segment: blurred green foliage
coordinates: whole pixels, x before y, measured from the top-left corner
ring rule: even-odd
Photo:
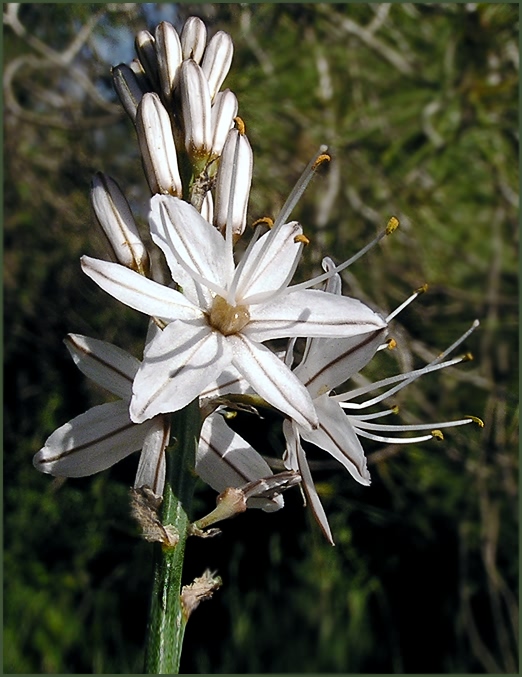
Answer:
[[[321,454],[312,454],[315,475],[337,544],[328,547],[296,492],[287,494],[285,510],[272,515],[251,512],[225,524],[220,538],[188,543],[186,582],[207,568],[219,570],[225,586],[190,619],[182,663],[184,673],[358,672],[507,673],[517,671],[518,565],[517,493],[518,79],[518,6],[514,4],[256,4],[175,5],[33,4],[23,4],[4,31],[5,295],[5,440],[4,673],[140,673],[152,571],[151,547],[139,539],[127,507],[137,459],[130,458],[99,476],[63,482],[36,473],[30,459],[56,427],[106,397],[75,369],[61,340],[70,331],[110,340],[139,356],[147,321],[100,291],[80,274],[79,255],[107,256],[89,206],[89,181],[96,169],[109,173],[122,185],[141,223],[146,224],[147,195],[132,125],[118,111],[110,85],[109,66],[130,57],[134,32],[165,18],[179,26],[192,12],[204,18],[211,32],[223,28],[235,38],[234,65],[225,84],[236,92],[254,151],[255,171],[249,216],[274,215],[319,144],[328,143],[334,158],[312,184],[294,214],[311,240],[300,275],[308,275],[326,253],[340,261],[359,250],[395,213],[402,227],[344,275],[345,289],[386,314],[425,281],[431,289],[393,323],[399,349],[377,357],[365,373],[369,379],[424,364],[459,336],[477,316],[482,326],[466,344],[476,360],[409,387],[398,399],[405,422],[440,421],[472,413],[485,419],[485,428],[456,428],[440,444],[367,446],[373,481],[371,488],[360,487]],[[199,515],[213,505],[214,493],[201,486],[196,507]],[[69,49],[84,27],[89,31],[76,53]],[[58,64],[41,45],[71,57]],[[92,85],[85,89],[73,68],[79,69]],[[280,456],[281,448],[266,449],[267,456]]]

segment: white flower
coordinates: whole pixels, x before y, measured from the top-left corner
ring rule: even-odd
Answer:
[[[333,540],[326,516],[317,493],[300,439],[307,441],[326,451],[343,465],[357,482],[364,485],[370,485],[370,477],[363,448],[358,438],[363,437],[386,443],[414,443],[442,437],[441,428],[481,421],[472,417],[449,422],[415,425],[386,425],[373,423],[373,420],[397,412],[397,407],[369,414],[356,414],[357,410],[367,408],[389,397],[422,375],[463,361],[466,357],[457,358],[444,362],[444,358],[461,343],[479,323],[475,323],[471,329],[434,361],[424,368],[379,381],[362,388],[353,389],[341,395],[330,395],[331,391],[347,381],[366,365],[380,348],[384,348],[385,329],[379,329],[365,335],[341,340],[325,339],[311,339],[308,343],[302,360],[292,371],[303,383],[312,397],[319,421],[318,427],[312,430],[305,428],[294,420],[284,420],[283,430],[287,444],[284,466],[300,473],[304,490],[316,518],[328,540],[333,544]],[[398,384],[372,399],[358,404],[348,402],[368,392],[380,389],[394,384]],[[390,432],[431,431],[427,434],[413,437],[385,437],[374,433],[378,432]],[[340,279],[337,275],[328,282],[331,292],[340,293]],[[334,268],[333,264],[328,258],[322,263],[328,271]],[[422,291],[418,290],[399,308],[401,309]],[[398,310],[387,317],[388,321],[397,314]],[[286,360],[292,359],[290,350]]]
[[[94,407],[60,427],[48,438],[43,448],[34,455],[33,464],[39,471],[62,477],[84,477],[105,470],[129,455],[141,449],[141,453],[134,488],[149,487],[158,497],[163,494],[165,478],[165,450],[169,442],[170,428],[168,418],[160,415],[141,424],[132,423],[128,411],[133,379],[139,367],[139,361],[123,350],[109,343],[84,336],[69,334],[64,341],[76,364],[84,374],[121,399]],[[215,412],[203,422],[195,470],[202,480],[220,492],[229,487],[237,487],[270,477],[273,473],[262,457],[236,433],[228,427],[219,413]],[[247,507],[259,508],[270,512],[280,509],[284,504],[281,494],[272,498],[254,497],[248,500]]]
[[[64,341],[76,364],[83,373],[113,394],[119,396],[120,400],[96,406],[76,417],[53,432],[33,459],[34,466],[40,471],[61,477],[83,477],[105,470],[132,453],[142,450],[134,488],[148,486],[157,495],[162,495],[165,476],[164,449],[168,443],[170,426],[166,417],[158,416],[136,426],[130,419],[128,408],[132,393],[132,382],[140,364],[138,360],[118,347],[102,341],[70,333]]]
[[[359,301],[318,290],[288,287],[302,251],[302,228],[295,222],[283,224],[252,242],[239,265],[234,266],[231,228],[227,228],[226,239],[190,205],[172,196],[153,196],[150,223],[152,238],[164,252],[174,280],[183,288],[183,293],[161,285],[119,265],[86,257],[81,258],[84,272],[106,291],[127,305],[165,322],[165,328],[145,349],[143,362],[135,378],[130,411],[132,420],[139,423],[160,413],[179,410],[193,400],[230,365],[234,366],[261,397],[306,428],[316,427],[318,420],[311,397],[299,380],[263,342],[274,338],[304,336],[329,336],[350,337],[384,328],[386,324],[382,318]]]

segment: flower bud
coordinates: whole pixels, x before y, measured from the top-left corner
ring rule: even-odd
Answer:
[[[253,161],[252,149],[246,135],[235,129],[231,129],[228,134],[221,157],[216,182],[214,223],[224,234],[228,223],[236,239],[242,234],[245,228],[248,201],[252,177]]]
[[[149,259],[147,251],[141,239],[131,211],[126,199],[116,182],[105,174],[98,172],[93,179],[91,189],[91,202],[98,221],[108,239],[116,258],[118,262],[142,274],[146,274],[149,269]]]
[[[159,77],[163,98],[166,103],[170,102],[176,79],[178,70],[182,60],[182,56],[181,43],[177,32],[170,22],[163,21],[157,27],[155,33],[155,47],[156,51]]]
[[[192,16],[185,23],[181,35],[182,54],[184,60],[191,59],[199,64],[205,50],[207,32],[206,27],[203,21],[197,17]]]
[[[154,90],[157,89],[159,84],[159,79],[157,65],[157,61],[155,45],[155,39],[149,31],[145,30],[142,30],[137,33],[135,40],[135,48],[144,71],[146,74]]]
[[[131,119],[135,122],[137,107],[145,91],[141,86],[137,75],[130,67],[125,64],[121,64],[111,69],[113,80],[113,85],[123,107]]]
[[[170,194],[178,197],[182,197],[182,185],[178,167],[176,150],[169,116],[156,93],[145,93],[138,107],[136,118],[136,127],[145,173],[152,193]]]
[[[218,31],[210,41],[206,48],[201,64],[202,69],[208,81],[211,98],[213,100],[220,87],[227,75],[231,65],[233,54],[233,43],[229,34],[223,31]]]
[[[205,158],[209,156],[211,145],[211,102],[207,81],[200,66],[192,60],[184,60],[181,66],[179,82],[183,123],[185,138],[185,147],[189,156],[193,159]]]
[[[211,124],[212,134],[211,157],[218,157],[221,153],[229,131],[233,128],[238,109],[238,104],[236,96],[228,88],[222,92],[218,92],[215,97],[211,110]]]

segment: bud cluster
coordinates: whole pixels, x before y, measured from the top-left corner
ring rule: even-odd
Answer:
[[[190,17],[179,35],[171,23],[164,21],[158,25],[153,34],[145,30],[138,32],[135,42],[137,57],[130,65],[122,64],[112,69],[114,86],[125,110],[135,125],[145,174],[152,194],[174,195],[193,204],[204,217],[224,233],[228,224],[237,239],[246,226],[246,215],[253,165],[252,149],[245,134],[243,122],[238,117],[238,102],[233,92],[221,87],[229,71],[233,55],[232,38],[220,30],[208,41],[206,25],[198,17]]]

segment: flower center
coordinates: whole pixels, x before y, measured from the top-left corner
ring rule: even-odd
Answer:
[[[218,330],[226,336],[240,332],[243,327],[250,321],[250,314],[247,306],[230,306],[225,299],[220,296],[216,296],[213,302],[209,319],[211,326]]]

